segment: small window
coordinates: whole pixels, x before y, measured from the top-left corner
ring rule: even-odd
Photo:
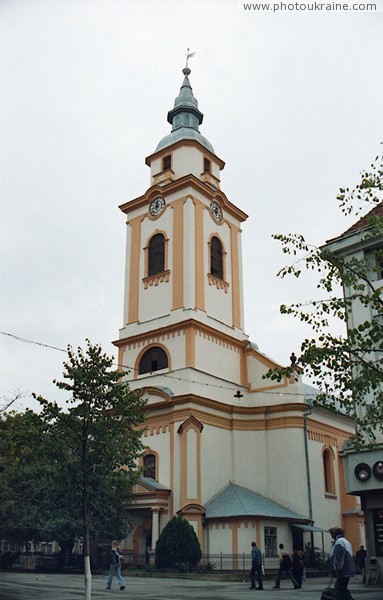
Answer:
[[[144,457],[144,466],[143,471],[144,477],[148,477],[154,479],[156,479],[156,456],[153,454],[149,454]]]
[[[165,263],[165,239],[163,234],[155,234],[151,239],[149,243],[149,250],[148,273],[149,277],[163,272]]]
[[[210,173],[211,171],[211,161],[206,158],[204,158],[204,172],[206,173]]]
[[[381,249],[377,255],[377,267],[378,279],[383,279],[383,258],[382,251]]]
[[[335,495],[334,469],[333,466],[333,458],[330,449],[325,449],[323,453],[323,469],[324,473],[325,493],[328,494]]]
[[[168,361],[166,353],[162,348],[158,347],[152,347],[144,353],[141,359],[139,367],[139,374],[149,373],[163,369],[168,368]]]
[[[275,557],[278,555],[277,548],[277,527],[265,527],[264,530],[265,555],[265,557]]]
[[[163,158],[163,170],[166,170],[171,168],[171,155],[168,155]]]
[[[223,254],[221,241],[216,237],[211,238],[210,258],[211,256],[210,269],[210,274],[219,279],[223,280]]]

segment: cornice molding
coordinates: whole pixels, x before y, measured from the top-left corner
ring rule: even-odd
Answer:
[[[225,162],[203,145],[196,140],[190,139],[182,139],[171,145],[161,149],[148,156],[145,160],[145,164],[150,167],[152,161],[167,155],[173,151],[179,148],[184,146],[195,147],[199,150],[205,155],[218,164],[221,170],[225,167]]]
[[[170,195],[183,189],[188,185],[206,197],[210,202],[214,200],[220,202],[226,211],[241,222],[245,221],[248,217],[248,215],[230,202],[225,194],[220,190],[213,190],[208,184],[203,182],[193,175],[189,174],[171,182],[163,186],[156,185],[152,186],[141,196],[127,202],[119,206],[120,210],[126,214],[131,211],[147,205],[158,195],[165,197]]]

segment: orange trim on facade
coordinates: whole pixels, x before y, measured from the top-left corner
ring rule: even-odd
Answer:
[[[240,229],[230,224],[231,261],[232,289],[232,321],[233,327],[240,329],[242,324],[240,293],[240,289],[241,285],[240,278],[239,251],[239,237]]]
[[[194,327],[188,327],[185,332],[185,368],[195,368],[195,339],[196,331]]]
[[[141,232],[141,225],[142,217],[134,219],[130,222],[131,230],[130,261],[130,269],[128,309],[128,323],[133,323],[139,321],[139,284],[140,248],[141,244],[140,240]]]

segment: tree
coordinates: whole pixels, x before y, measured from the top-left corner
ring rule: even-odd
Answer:
[[[179,517],[173,517],[164,528],[159,537],[156,546],[156,565],[161,568],[178,568],[186,563],[190,570],[196,567],[201,559],[202,554],[199,542],[195,532],[189,522]]]
[[[377,433],[383,432],[383,365],[382,361],[383,341],[383,297],[381,283],[383,259],[383,208],[382,201],[383,179],[383,157],[377,156],[369,170],[362,173],[360,183],[353,189],[341,188],[338,199],[342,213],[359,215],[367,212],[347,234],[358,232],[358,243],[363,252],[353,255],[345,253],[331,242],[319,247],[308,244],[302,235],[294,234],[272,236],[282,243],[282,252],[294,257],[294,262],[281,269],[279,274],[282,278],[289,274],[299,278],[305,270],[315,270],[318,276],[317,288],[325,293],[323,298],[280,307],[281,313],[291,315],[312,327],[313,337],[302,342],[298,364],[320,392],[314,403],[336,412],[342,412],[356,421],[356,432],[351,444],[356,448],[372,446],[375,442]],[[368,309],[370,317],[354,325],[352,318],[353,310],[357,306]],[[293,373],[292,367],[271,370],[266,377],[278,380]],[[334,318],[345,323],[345,335],[334,335]]]
[[[28,409],[23,413],[16,413],[12,412],[2,415],[0,423],[0,537],[20,543],[25,543],[31,540],[38,541],[44,538],[46,524],[44,507],[47,499],[51,497],[52,487],[51,477],[53,468],[45,449],[45,427],[39,415]]]
[[[76,535],[83,537],[85,574],[85,599],[91,598],[91,578],[89,540],[91,536],[104,540],[114,538],[121,539],[128,531],[129,512],[128,505],[132,487],[140,475],[136,465],[137,457],[143,448],[141,441],[145,402],[138,393],[132,392],[122,378],[126,373],[111,369],[113,362],[97,345],[93,346],[87,341],[86,353],[79,348],[76,353],[68,346],[68,360],[64,365],[64,382],[55,382],[60,389],[70,392],[69,407],[65,411],[56,403],[37,397],[42,409],[39,414],[28,411],[21,415],[13,414],[4,418],[0,429],[2,442],[12,451],[3,464],[0,480],[7,484],[10,495],[8,514],[14,509],[25,512],[25,521],[36,524],[36,531],[23,530],[23,535],[30,535],[29,539],[41,539],[42,533],[50,539],[67,542]],[[21,500],[23,494],[24,510],[15,504]],[[38,509],[39,514],[35,522],[32,517]],[[17,490],[18,481],[22,488]]]

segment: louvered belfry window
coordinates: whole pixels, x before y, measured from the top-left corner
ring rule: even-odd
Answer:
[[[168,361],[166,353],[162,348],[158,347],[152,347],[145,352],[141,359],[139,367],[139,374],[149,373],[163,369],[168,368]]]
[[[211,269],[210,271],[213,276],[219,279],[223,280],[223,256],[222,245],[220,241],[216,236],[211,239]]]
[[[165,239],[163,234],[155,234],[151,239],[149,243],[149,256],[148,275],[149,277],[163,272],[165,268]]]

